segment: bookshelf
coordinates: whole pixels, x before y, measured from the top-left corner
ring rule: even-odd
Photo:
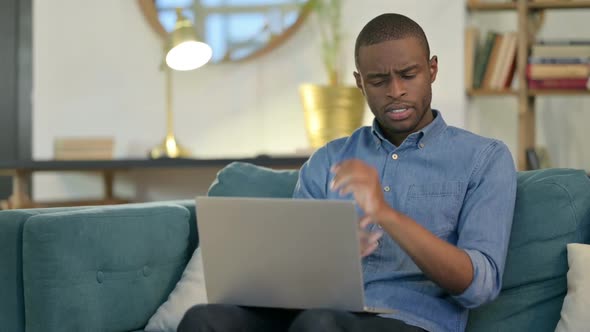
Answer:
[[[511,96],[517,98],[518,120],[517,128],[518,132],[517,143],[517,166],[520,171],[529,169],[527,161],[527,150],[535,148],[535,96],[590,96],[590,90],[556,89],[529,89],[527,78],[527,72],[528,60],[534,40],[535,33],[532,22],[536,14],[542,13],[546,10],[573,9],[590,8],[590,0],[539,0],[535,1],[525,0],[517,0],[502,2],[486,2],[486,0],[467,0],[466,8],[468,13],[481,12],[504,12],[508,11],[515,12],[517,19],[516,42],[516,56],[514,72],[516,76],[518,88],[514,89],[504,87],[499,89],[479,88],[472,88],[473,81],[466,82],[468,86],[465,93],[470,97],[487,96]],[[471,64],[466,60],[467,65]]]

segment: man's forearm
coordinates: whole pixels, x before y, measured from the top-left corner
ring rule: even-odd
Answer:
[[[470,257],[466,252],[439,238],[409,217],[389,207],[385,207],[376,220],[389,235],[412,259],[417,266],[424,272],[426,276],[453,295],[461,294],[471,283],[473,279],[473,268]]]

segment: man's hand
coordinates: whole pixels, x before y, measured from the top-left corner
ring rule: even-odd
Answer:
[[[452,294],[460,294],[472,283],[474,272],[470,258],[465,251],[439,238],[411,218],[400,213],[388,205],[384,198],[377,171],[370,166],[359,160],[348,160],[334,166],[331,170],[336,174],[331,185],[331,190],[337,191],[342,195],[352,193],[356,202],[366,214],[361,220],[359,227],[361,232],[361,253],[364,257],[374,251],[378,247],[377,239],[381,236],[363,231],[369,223],[376,223],[383,228],[392,239],[407,253],[421,270],[432,280]]]
[[[340,195],[353,194],[355,200],[359,206],[366,214],[359,222],[359,234],[361,249],[361,257],[369,256],[378,246],[378,241],[382,236],[384,232],[367,232],[366,228],[369,224],[374,222],[375,218],[383,208],[387,206],[382,193],[378,175],[376,170],[363,162],[359,160],[349,160],[335,166],[330,170],[336,174],[330,188],[335,191],[339,191]]]
[[[352,193],[356,202],[363,211],[374,220],[379,220],[377,217],[383,210],[389,208],[384,198],[377,171],[372,167],[360,160],[352,159],[333,166],[331,171],[336,174],[331,184],[331,190],[337,191],[342,195]]]
[[[361,257],[368,256],[376,250],[378,246],[378,240],[382,237],[383,233],[382,231],[374,232],[369,232],[365,230],[368,225],[373,222],[369,216],[366,216],[360,219],[359,226],[359,233],[361,252]]]

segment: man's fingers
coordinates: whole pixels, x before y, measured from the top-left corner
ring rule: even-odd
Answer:
[[[373,232],[369,234],[368,241],[370,244],[375,243],[383,236],[383,232],[377,231],[379,232]]]
[[[341,187],[339,191],[338,192],[340,196],[344,196],[350,193],[354,193],[355,191],[356,186],[350,183],[345,186]]]
[[[361,256],[364,257],[372,253],[378,246],[378,240],[383,236],[383,232],[371,232],[371,233],[361,230],[360,229],[359,235],[361,246]]]
[[[373,222],[372,218],[368,215],[366,215],[360,219],[359,226],[361,229],[365,229],[369,224],[373,223]]]
[[[337,174],[331,182],[330,187],[330,189],[335,191],[349,183],[352,177],[352,174]]]
[[[353,179],[357,181],[362,178],[366,175],[364,172],[360,172],[357,168],[358,161],[354,160],[348,160],[338,164],[331,167],[330,171],[336,174],[330,184],[330,189],[334,191],[344,186],[348,183]]]
[[[369,255],[374,252],[377,248],[378,247],[378,243],[374,243],[370,245],[369,245],[362,250],[361,251],[361,257],[365,257]]]

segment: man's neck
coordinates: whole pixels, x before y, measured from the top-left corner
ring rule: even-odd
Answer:
[[[405,140],[408,136],[416,132],[420,131],[434,121],[435,115],[433,111],[429,108],[413,131],[406,132],[400,133],[389,133],[385,131],[381,127],[381,131],[382,131],[386,139],[394,145],[394,146],[399,147]]]

